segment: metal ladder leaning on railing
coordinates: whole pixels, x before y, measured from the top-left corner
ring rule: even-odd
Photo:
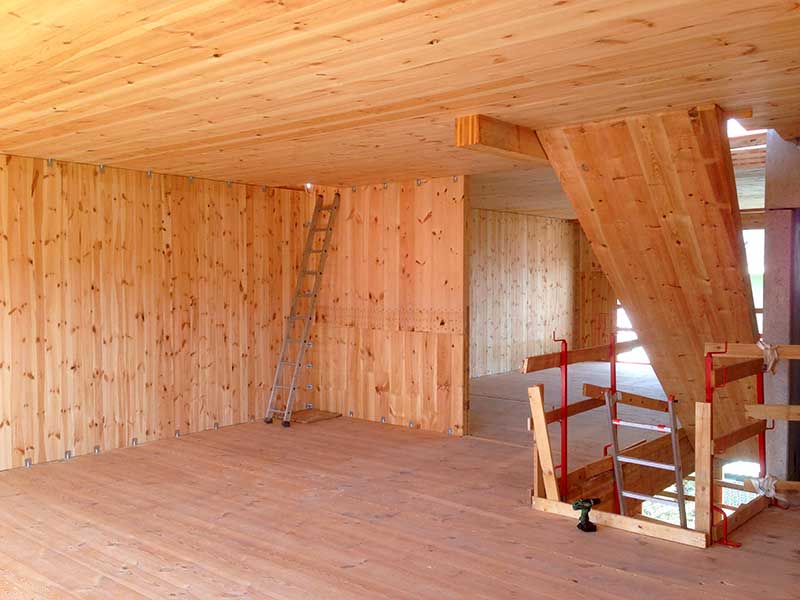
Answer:
[[[325,205],[323,195],[317,194],[314,210],[307,237],[289,314],[286,318],[285,331],[264,422],[270,424],[276,415],[281,417],[283,426],[289,427],[300,376],[306,351],[311,346],[310,335],[325,265],[332,237],[335,222],[340,202],[340,196],[337,191],[331,204]],[[275,408],[279,397],[286,400],[282,409]],[[284,367],[290,367],[289,372]]]
[[[651,501],[663,504],[677,505],[679,512],[681,528],[687,527],[683,481],[678,434],[678,424],[674,409],[674,399],[671,397],[666,400],[670,425],[659,425],[634,422],[617,418],[617,394],[612,394],[606,389],[605,398],[609,419],[612,442],[611,447],[613,464],[620,514],[626,515],[625,499],[629,498],[643,501]],[[670,434],[673,454],[673,464],[663,463],[624,455],[620,453],[617,431],[617,427],[622,427],[656,431]],[[634,464],[646,467],[673,471],[675,475],[676,493],[677,499],[658,497],[632,491],[625,489],[622,468],[622,464]]]

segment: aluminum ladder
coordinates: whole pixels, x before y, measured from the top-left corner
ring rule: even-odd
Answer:
[[[325,265],[332,237],[334,226],[340,203],[340,195],[337,191],[331,204],[325,204],[323,195],[317,194],[312,220],[307,224],[309,229],[304,248],[301,264],[289,314],[286,318],[285,332],[272,386],[267,410],[264,420],[267,424],[272,423],[275,416],[280,416],[284,427],[290,427],[292,412],[306,351],[311,346],[310,335]],[[282,410],[277,408],[278,399],[285,400]]]
[[[670,421],[670,425],[660,425],[634,422],[617,418],[617,402],[621,393],[611,394],[610,390],[606,390],[604,395],[608,412],[612,442],[611,447],[618,502],[621,515],[626,515],[625,498],[671,505],[677,505],[679,511],[680,525],[683,529],[687,527],[683,480],[678,435],[678,426],[674,408],[674,399],[670,397],[665,401]],[[673,464],[664,463],[631,457],[620,453],[617,430],[622,427],[670,433],[673,455]],[[625,489],[622,468],[622,464],[634,464],[646,467],[673,471],[675,475],[676,493],[677,499],[657,497]]]

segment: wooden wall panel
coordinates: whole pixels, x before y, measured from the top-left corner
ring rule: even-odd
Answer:
[[[420,182],[413,181],[341,190],[341,206],[317,311],[312,352],[314,391],[303,395],[322,408],[373,420],[462,434],[464,429],[465,371],[465,203],[463,178],[450,177]],[[335,190],[320,188],[329,197]]]
[[[79,455],[174,435],[263,417],[307,231],[314,194],[59,162],[4,156],[0,158],[0,469],[63,458],[66,451]],[[458,433],[464,431],[464,182],[447,178],[418,185],[414,182],[342,191],[342,210],[334,238],[311,359],[315,367],[303,380],[315,388],[299,400],[359,417]],[[336,190],[319,188],[329,199]]]
[[[756,333],[752,296],[746,268],[731,158],[723,115],[717,107],[628,118],[543,131],[539,134],[597,256],[622,301],[666,392],[677,395],[680,419],[685,426],[694,424],[693,402],[703,399],[703,343],[710,341],[754,342]],[[716,394],[715,433],[722,435],[746,424],[742,404],[755,400],[747,385],[737,383]]]
[[[609,280],[596,257],[585,234],[580,229],[577,254],[577,274],[578,280],[575,290],[576,295],[574,323],[575,331],[575,342],[578,348],[597,346],[609,343],[616,326],[616,295]]]
[[[615,298],[577,222],[490,210],[471,209],[470,230],[470,377],[517,370],[524,357],[556,351],[560,347],[552,341],[552,334],[566,338],[573,349],[607,343],[612,326],[611,319]]]
[[[0,158],[0,469],[22,465],[27,457],[34,463],[63,458],[68,451],[75,455],[130,445],[135,437],[139,442],[243,421],[262,416],[276,360],[282,324],[303,241],[302,226],[311,208],[306,193],[262,188],[66,163],[7,156]]]

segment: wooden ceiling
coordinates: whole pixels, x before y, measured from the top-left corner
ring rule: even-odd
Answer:
[[[471,206],[477,208],[566,219],[575,219],[576,215],[555,173],[549,165],[539,165],[534,167],[501,172],[476,174],[468,178],[468,190]],[[764,208],[765,190],[766,133],[756,133],[751,135],[729,138],[739,205],[741,209]]]
[[[338,0],[266,2],[253,0],[100,1],[11,0],[3,3],[0,37],[4,75],[0,84],[0,151],[254,183],[292,185],[308,181],[333,184],[376,182],[386,179],[495,171],[514,167],[507,160],[453,147],[453,117],[478,112],[535,129],[698,104],[716,103],[727,109],[753,108],[745,127],[774,127],[793,132],[800,122],[800,11],[796,1],[716,0],[587,0],[582,2],[523,0],[375,0],[349,3]]]

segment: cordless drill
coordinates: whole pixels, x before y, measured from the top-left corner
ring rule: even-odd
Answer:
[[[595,532],[597,529],[596,525],[589,520],[589,514],[592,507],[600,503],[600,498],[591,498],[587,499],[580,499],[572,503],[572,507],[575,511],[580,509],[581,513],[577,528],[585,532]]]

